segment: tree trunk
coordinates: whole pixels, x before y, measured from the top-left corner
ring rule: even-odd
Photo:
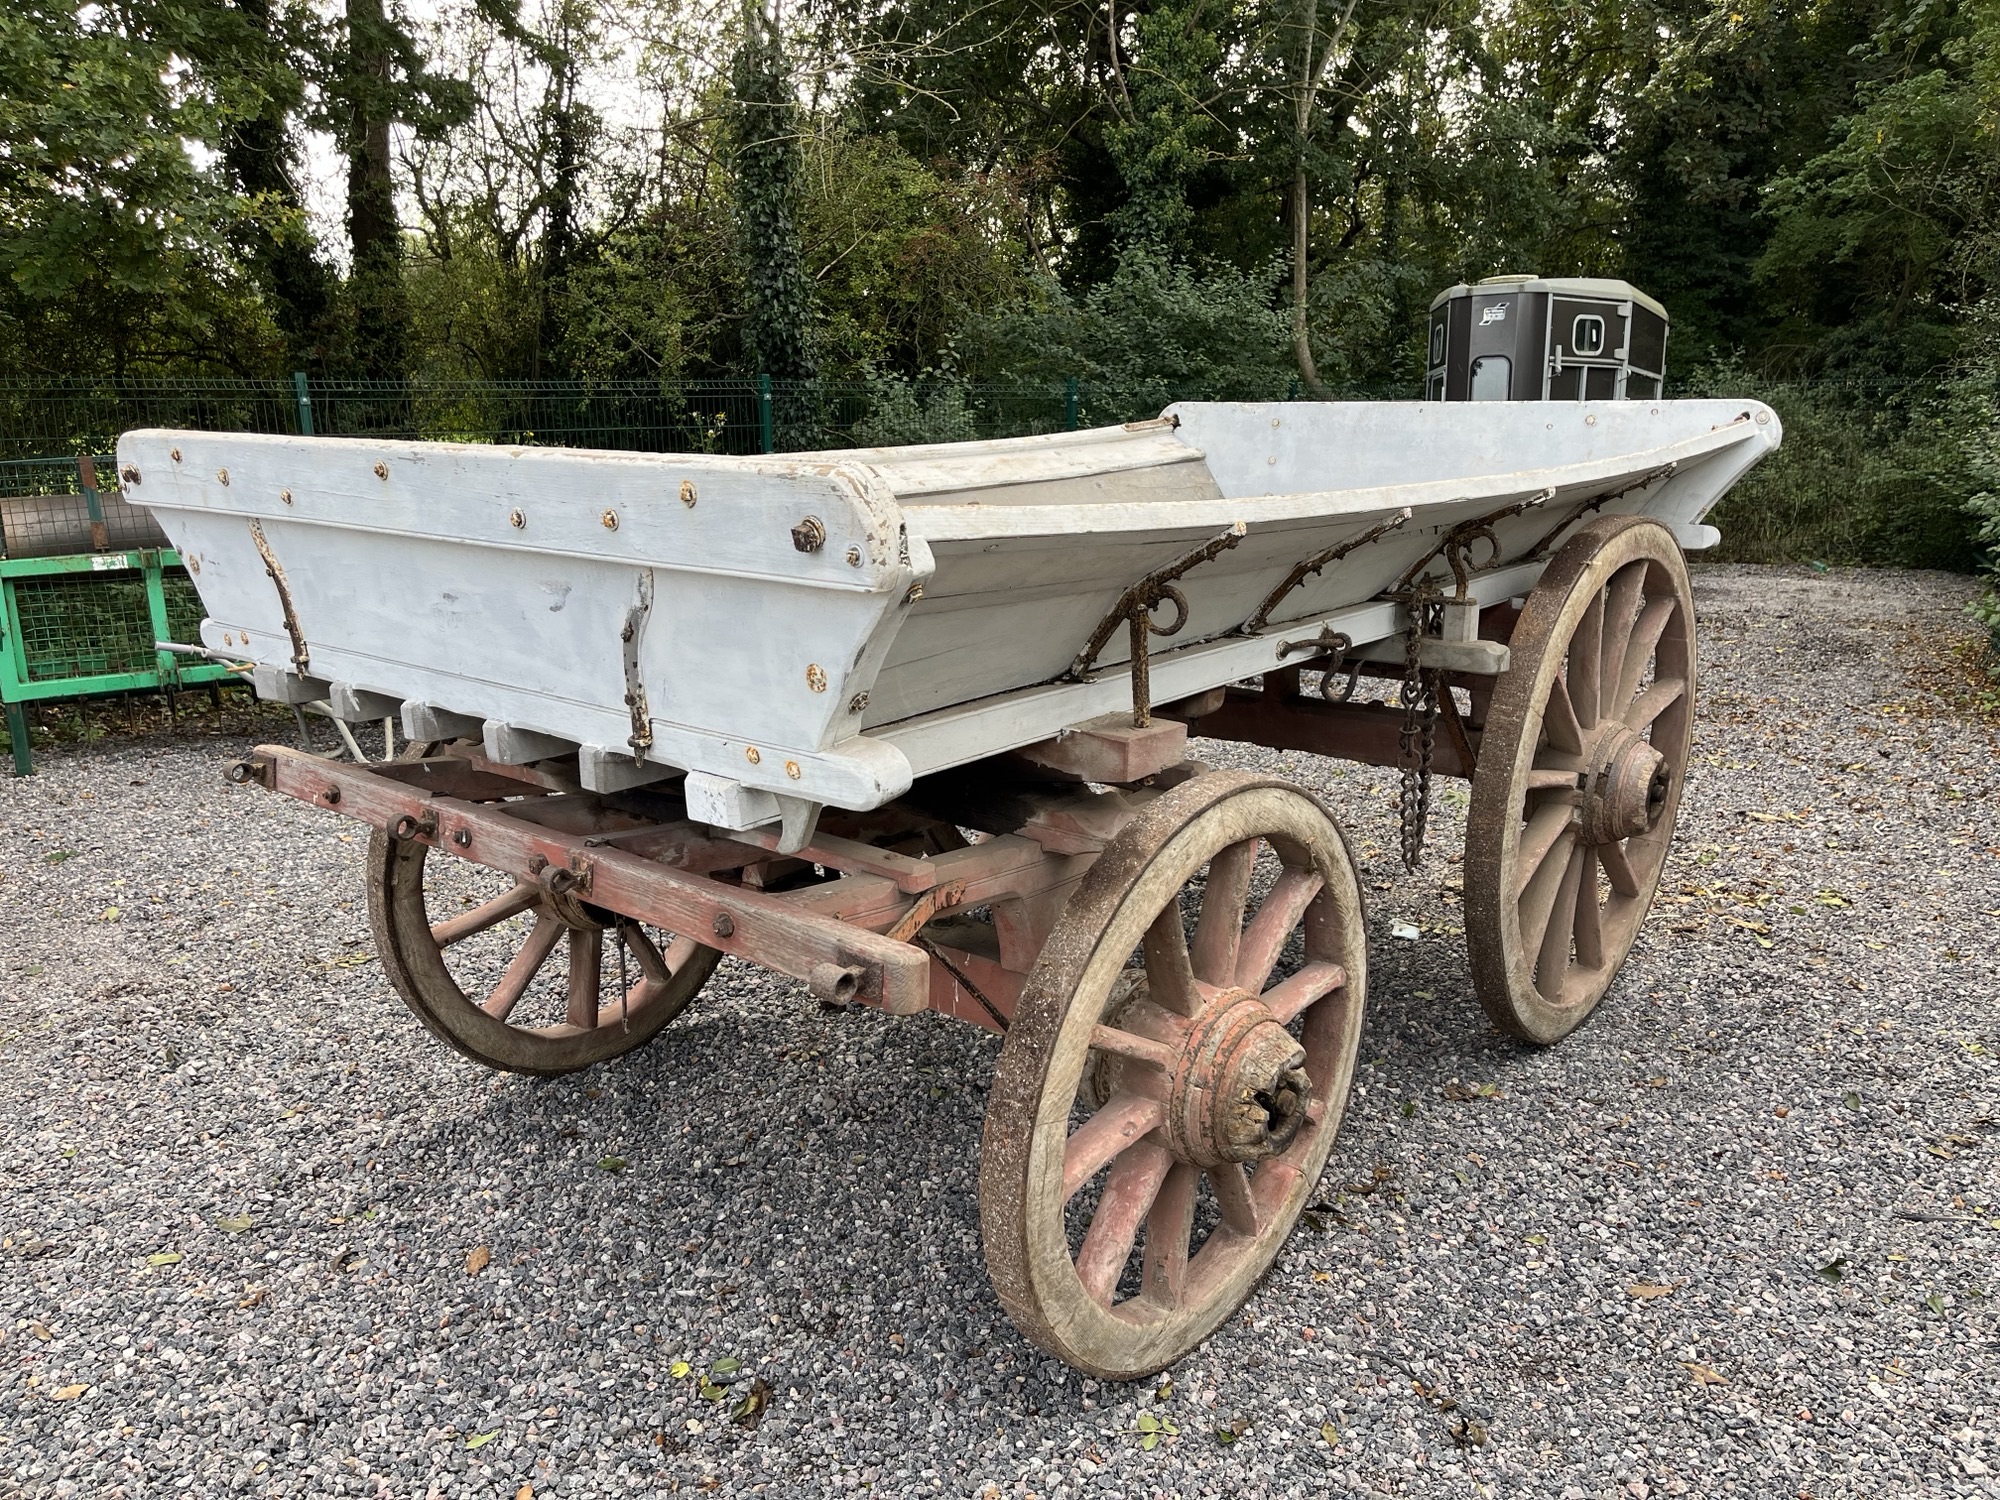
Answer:
[[[1318,399],[1328,399],[1331,395],[1319,377],[1312,351],[1307,313],[1308,279],[1307,273],[1309,204],[1308,197],[1308,176],[1302,150],[1295,169],[1291,195],[1293,228],[1292,259],[1292,335],[1295,360],[1301,380],[1311,395]]]
[[[355,359],[359,374],[371,379],[400,380],[407,376],[406,298],[401,278],[401,246],[391,167],[390,58],[382,0],[346,0],[349,81],[352,92],[348,128],[348,225],[352,255],[351,291],[355,307]]]

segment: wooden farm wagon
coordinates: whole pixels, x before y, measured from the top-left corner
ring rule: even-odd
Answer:
[[[1030,1339],[1084,1371],[1126,1379],[1172,1363],[1238,1307],[1285,1241],[1335,1145],[1360,1033],[1368,961],[1362,897],[1333,809],[1277,776],[1208,769],[1186,757],[1189,732],[1401,768],[1405,858],[1420,858],[1432,774],[1471,779],[1464,905],[1479,1000],[1504,1031],[1549,1044],[1580,1023],[1612,983],[1654,896],[1684,783],[1695,698],[1695,624],[1683,551],[1715,541],[1703,515],[1780,437],[1776,418],[1755,402],[1187,404],[1128,427],[957,445],[735,458],[137,431],[119,445],[124,492],[159,517],[203,596],[205,649],[251,670],[260,694],[362,722],[397,716],[411,744],[400,760],[358,765],[266,745],[231,773],[368,825],[368,897],[381,963],[398,993],[437,1036],[487,1066],[543,1074],[578,1069],[641,1046],[685,1009],[726,953],[798,978],[825,1002],[951,1015],[1004,1036],[987,1112],[979,1192],[986,1255],[999,1298]],[[1364,702],[1362,677],[1393,683],[1393,702]]]

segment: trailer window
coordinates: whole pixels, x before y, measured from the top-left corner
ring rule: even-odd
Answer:
[[[1440,319],[1433,323],[1430,332],[1429,363],[1434,366],[1443,363],[1445,351],[1446,329],[1444,321]]]
[[[1470,400],[1508,400],[1510,390],[1511,360],[1503,356],[1485,356],[1472,361]]]
[[[1580,315],[1574,319],[1572,333],[1572,348],[1577,355],[1599,355],[1604,349],[1605,323],[1600,315]]]

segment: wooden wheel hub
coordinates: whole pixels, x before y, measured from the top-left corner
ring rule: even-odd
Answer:
[[[1579,819],[1584,840],[1593,847],[1644,834],[1656,825],[1671,800],[1673,774],[1670,762],[1638,732],[1616,721],[1592,738],[1586,750],[1586,770],[1580,777]]]
[[[1282,1153],[1297,1136],[1307,1117],[1313,1094],[1304,1049],[1259,999],[1241,990],[1225,991],[1187,1030],[1169,1081],[1166,1125],[1169,1147],[1177,1158],[1204,1167],[1259,1161]]]

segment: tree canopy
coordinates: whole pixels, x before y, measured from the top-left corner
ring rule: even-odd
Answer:
[[[1614,8],[1546,0],[815,0],[634,6],[626,0],[454,0],[420,23],[388,0],[18,0],[0,14],[0,351],[14,373],[264,373],[671,378],[748,374],[1098,380],[1143,403],[1163,394],[1416,390],[1428,299],[1453,281],[1504,271],[1626,276],[1670,306],[1677,370],[1725,357],[1767,374],[1930,375],[1988,356],[2000,229],[2000,0],[1636,0]]]

